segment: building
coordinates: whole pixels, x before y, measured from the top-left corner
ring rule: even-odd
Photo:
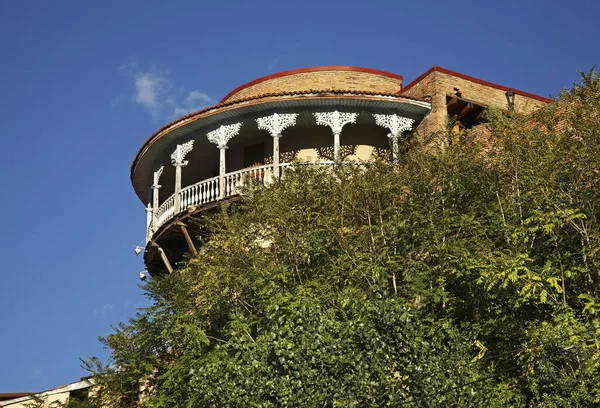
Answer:
[[[507,111],[529,112],[550,101],[546,98],[494,84],[435,66],[404,87],[401,75],[370,69],[340,66],[325,66],[282,72],[257,79],[234,89],[217,104],[184,116],[162,127],[142,145],[131,166],[131,180],[136,193],[146,207],[147,219],[144,261],[149,274],[158,275],[171,271],[187,252],[196,253],[198,242],[193,238],[199,233],[188,220],[199,212],[212,210],[223,200],[235,199],[240,187],[250,179],[265,183],[282,176],[288,166],[296,160],[326,166],[338,162],[364,162],[375,156],[395,157],[398,153],[398,141],[404,133],[415,130],[420,135],[433,134],[446,128],[450,117],[456,130],[476,126],[484,121],[487,107],[494,106]]]
[[[52,407],[60,406],[74,400],[85,400],[93,384],[93,380],[89,378],[82,378],[81,380],[45,391],[38,393],[0,393],[0,407],[13,408],[25,408],[33,406],[38,401],[43,401],[45,406]]]
[[[238,188],[251,179],[265,183],[282,176],[289,165],[296,160],[327,166],[337,162],[354,162],[367,161],[376,156],[393,158],[397,153],[397,142],[405,132],[416,131],[419,137],[444,132],[451,118],[455,130],[475,127],[484,122],[486,110],[492,106],[507,111],[530,112],[551,101],[546,98],[498,85],[435,66],[405,86],[401,75],[370,69],[339,66],[328,66],[286,71],[254,80],[233,90],[217,104],[184,116],[162,127],[142,145],[131,166],[131,179],[136,193],[146,207],[146,247],[144,251],[144,261],[149,273],[156,276],[171,271],[187,252],[196,252],[198,245],[195,237],[199,232],[190,220],[200,212],[213,210],[224,200],[236,200]],[[71,399],[85,399],[93,385],[93,380],[85,379],[41,393],[0,393],[0,407],[21,408],[34,401],[34,397],[43,397],[47,403],[64,403]]]

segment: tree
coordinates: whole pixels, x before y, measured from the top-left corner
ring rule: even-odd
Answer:
[[[418,137],[406,139],[399,163],[376,162],[362,167],[338,166],[332,171],[298,164],[284,179],[266,188],[250,187],[239,202],[223,205],[218,213],[207,214],[198,221],[209,231],[197,256],[188,258],[175,272],[143,286],[153,303],[102,341],[113,353],[108,366],[89,361],[101,390],[96,398],[111,406],[188,407],[219,406],[291,407],[438,406],[591,406],[600,404],[600,321],[600,79],[592,70],[572,90],[562,92],[556,102],[528,116],[491,112],[485,132],[462,132],[453,144],[441,149],[421,144]]]

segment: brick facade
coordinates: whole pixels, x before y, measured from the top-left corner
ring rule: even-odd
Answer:
[[[242,86],[225,97],[221,102],[229,102],[265,94],[269,93],[317,90],[331,90],[366,91],[379,92],[387,94],[400,92],[402,85],[402,77],[373,70],[341,67],[326,67],[317,69],[307,69],[286,72],[269,77],[262,78]]]
[[[405,96],[418,99],[431,98],[432,107],[431,111],[423,120],[417,129],[421,134],[427,134],[445,129],[448,119],[446,104],[446,97],[455,95],[458,88],[461,98],[487,107],[493,106],[504,110],[508,108],[505,94],[508,88],[476,79],[438,67],[434,67],[405,87],[401,94]],[[548,99],[513,89],[515,93],[515,111],[525,113],[533,111],[549,102]]]

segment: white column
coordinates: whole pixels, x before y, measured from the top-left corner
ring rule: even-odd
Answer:
[[[162,166],[156,170],[153,175],[153,183],[151,187],[152,189],[152,208],[153,220],[154,224],[158,223],[156,217],[159,205],[159,191],[161,187],[159,183],[160,178],[164,170],[164,166]]]
[[[279,178],[280,154],[279,143],[279,139],[282,137],[280,133],[276,135],[272,135],[273,139],[273,172],[275,176],[275,178]]]
[[[183,144],[179,145],[178,144],[171,156],[171,161],[174,166],[176,171],[175,176],[174,206],[174,214],[180,213],[180,202],[181,180],[182,168],[186,166],[189,162],[185,160],[185,156],[193,149],[194,140],[191,140]]]
[[[146,244],[149,241],[152,234],[150,229],[151,229],[152,222],[153,218],[153,208],[152,206],[149,202],[145,209],[146,211],[146,217],[147,215],[146,224]]]
[[[226,150],[229,148],[226,146],[219,146],[220,155],[219,168],[219,198],[224,198],[225,194],[225,186],[226,164]]]
[[[279,140],[282,136],[283,129],[295,125],[298,114],[282,114],[274,113],[274,114],[256,119],[257,124],[259,129],[267,130],[273,139],[273,171],[276,178],[280,178],[280,173]]]
[[[219,180],[219,198],[225,198],[225,186],[226,164],[226,154],[227,144],[229,140],[238,134],[242,124],[241,122],[229,125],[222,125],[216,129],[206,134],[209,141],[216,144],[220,151]]]
[[[336,162],[340,160],[339,154],[340,146],[340,137],[343,126],[349,123],[356,123],[358,113],[340,112],[336,110],[332,112],[324,112],[314,113],[317,125],[329,126],[331,128],[334,138],[334,158]]]
[[[393,115],[375,114],[373,115],[378,125],[386,128],[391,132],[387,135],[391,139],[392,145],[393,162],[396,163],[398,159],[399,149],[398,141],[402,132],[412,130],[412,126],[415,120],[394,114]]]

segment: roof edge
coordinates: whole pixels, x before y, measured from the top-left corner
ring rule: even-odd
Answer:
[[[9,392],[7,393],[0,393],[0,402],[5,400],[14,399],[27,396],[33,395],[36,393],[28,392]]]
[[[303,73],[311,72],[330,71],[348,71],[361,72],[381,75],[400,80],[401,82],[400,93],[402,90],[402,85],[403,77],[400,75],[380,70],[353,66],[316,66],[314,67],[302,68],[275,73],[258,78],[239,86],[222,98],[219,103],[223,103],[232,96],[244,89],[265,81],[281,77]]]
[[[61,386],[37,393],[22,393],[23,395],[9,400],[5,400],[0,402],[0,407],[7,406],[26,401],[32,397],[36,395],[41,396],[46,396],[53,395],[65,392],[69,392],[85,388],[92,386],[96,383],[94,379],[89,377],[83,377],[81,380]]]
[[[142,157],[144,152],[157,138],[170,131],[175,126],[187,120],[192,119],[196,120],[200,116],[208,112],[235,105],[242,104],[252,101],[270,97],[293,96],[310,96],[316,94],[320,94],[331,93],[341,95],[402,98],[400,99],[409,100],[417,102],[424,102],[422,99],[405,96],[397,93],[391,94],[378,92],[366,91],[335,90],[331,89],[327,90],[312,90],[274,93],[269,93],[223,103],[221,102],[201,109],[195,112],[189,113],[163,126],[149,137],[138,150],[134,158],[130,167],[130,179],[133,183],[133,177],[137,163]]]
[[[483,80],[438,66],[434,66],[402,88],[402,94],[403,94],[426,77],[433,72],[438,72],[453,76],[483,85],[505,91],[512,90],[516,94],[525,97],[548,103],[555,102],[551,99],[534,94],[497,84]]]

